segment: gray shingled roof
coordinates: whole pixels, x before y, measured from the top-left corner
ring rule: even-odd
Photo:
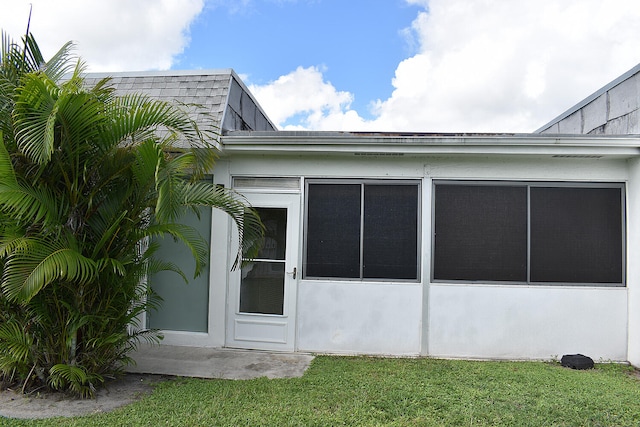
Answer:
[[[232,69],[219,70],[165,71],[141,72],[104,73],[90,73],[86,75],[86,83],[91,86],[103,78],[110,77],[117,94],[138,93],[143,93],[160,100],[190,105],[199,105],[200,109],[192,108],[191,112],[200,111],[194,118],[202,124],[205,115],[209,115],[209,120],[213,119],[213,125],[217,127],[220,133],[225,133],[229,131],[242,130],[276,131],[276,127],[267,116],[244,84]]]

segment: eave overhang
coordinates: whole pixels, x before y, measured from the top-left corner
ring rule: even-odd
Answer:
[[[222,156],[231,156],[235,154],[288,155],[345,155],[400,156],[404,155],[419,156],[463,155],[518,156],[544,156],[590,158],[631,158],[640,156],[640,135],[613,136],[524,134],[439,134],[318,132],[247,132],[243,131],[230,133],[222,137]]]

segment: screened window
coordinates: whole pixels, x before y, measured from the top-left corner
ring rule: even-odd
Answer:
[[[501,186],[479,185],[475,186],[455,185],[438,185],[436,189],[435,210],[435,259],[434,278],[441,279],[499,281],[527,281],[527,218],[526,214],[527,198],[527,188],[523,186]]]
[[[321,278],[417,280],[419,267],[418,257],[419,211],[419,183],[400,181],[350,181],[312,181],[307,184],[307,207],[304,276]]]
[[[622,184],[590,184],[504,183],[480,182],[476,183],[436,182],[434,186],[433,278],[439,280],[623,285],[624,281],[624,189]]]

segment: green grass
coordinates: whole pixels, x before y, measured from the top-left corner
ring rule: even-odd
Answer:
[[[490,362],[425,359],[400,359],[329,357],[317,357],[303,378],[271,380],[264,378],[246,381],[181,379],[161,383],[151,395],[135,403],[110,413],[77,418],[36,421],[0,420],[0,425],[23,426],[339,426],[634,426],[640,425],[640,382],[628,365],[598,364],[594,370],[576,371],[560,367],[557,363],[535,362]]]

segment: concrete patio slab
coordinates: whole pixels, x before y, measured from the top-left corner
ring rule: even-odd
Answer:
[[[137,373],[149,373],[204,378],[237,379],[249,379],[262,377],[275,378],[290,378],[302,376],[313,360],[313,356],[309,354],[293,353],[280,353],[250,350],[241,350],[221,348],[205,348],[162,345],[156,346],[142,345],[130,355],[136,361],[136,365],[129,366],[126,372]]]

